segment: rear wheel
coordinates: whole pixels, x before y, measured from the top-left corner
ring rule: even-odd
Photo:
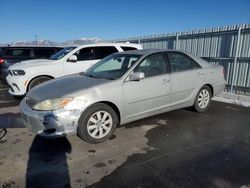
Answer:
[[[118,123],[118,118],[116,112],[109,106],[105,104],[101,103],[94,105],[90,107],[84,112],[79,120],[78,125],[77,132],[80,137],[81,138],[87,142],[92,143],[98,143],[106,141],[113,133]]]
[[[39,77],[38,77],[32,80],[29,85],[28,90],[28,91],[34,87],[42,83],[51,79],[50,77],[46,76],[41,76]]]
[[[207,86],[203,86],[199,91],[197,95],[195,100],[194,107],[195,111],[200,112],[204,112],[209,108],[211,101],[212,94],[211,93],[211,89]]]

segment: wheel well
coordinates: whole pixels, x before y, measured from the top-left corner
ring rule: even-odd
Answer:
[[[114,103],[107,101],[101,101],[97,103],[102,103],[107,105],[114,109],[114,110],[118,116],[119,124],[120,124],[121,117],[120,112],[118,108]]]
[[[210,89],[212,94],[212,98],[214,93],[213,86],[209,84],[208,84],[205,85],[208,86]]]
[[[37,76],[31,79],[28,84],[26,88],[27,93],[28,91],[28,89],[31,82],[35,79],[43,76],[46,77],[53,79],[54,79],[54,77],[49,75],[41,75]]]

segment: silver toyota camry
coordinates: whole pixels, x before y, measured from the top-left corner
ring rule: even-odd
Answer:
[[[117,126],[154,115],[181,108],[192,106],[198,112],[203,112],[207,110],[210,104],[212,97],[222,92],[225,87],[225,80],[222,66],[210,64],[199,58],[185,52],[169,50],[139,50],[112,54],[90,68],[86,72],[59,78],[40,85],[31,90],[22,101],[20,105],[21,113],[24,124],[34,132],[39,135],[47,137],[56,137],[71,134],[77,134],[84,140],[91,143],[98,143],[107,140],[113,133]]]

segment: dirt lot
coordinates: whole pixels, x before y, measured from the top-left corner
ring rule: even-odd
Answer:
[[[132,123],[118,128],[110,140],[104,143],[96,145],[87,144],[76,136],[52,140],[47,140],[36,136],[23,127],[19,114],[18,105],[20,101],[13,98],[7,94],[7,90],[1,84],[0,89],[0,128],[7,127],[7,135],[0,142],[0,187],[87,187],[147,187],[247,187],[250,183],[250,108],[246,108],[217,102],[213,102],[208,112],[199,114],[187,109],[183,109],[156,116]]]

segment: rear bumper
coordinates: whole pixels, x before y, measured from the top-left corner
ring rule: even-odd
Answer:
[[[215,96],[223,92],[224,92],[226,84],[226,82],[224,81],[221,82],[216,84],[214,84],[213,88],[214,86],[213,90],[214,88],[213,96]]]

